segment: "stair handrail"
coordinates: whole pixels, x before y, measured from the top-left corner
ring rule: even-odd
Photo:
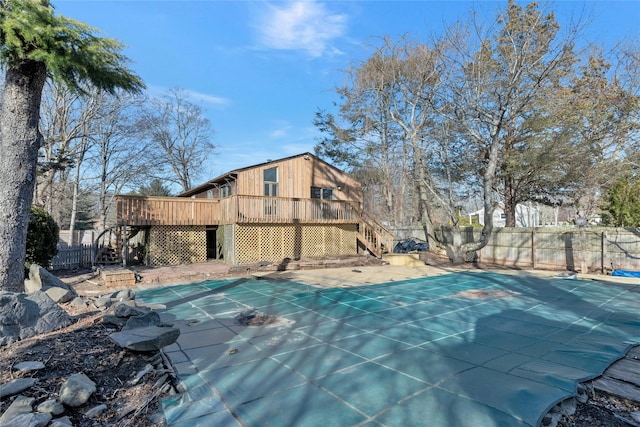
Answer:
[[[361,226],[359,235],[364,239],[365,243],[370,244],[375,252],[376,256],[381,257],[384,251],[384,246],[386,243],[386,247],[390,252],[393,242],[393,233],[390,231],[374,218],[364,212],[359,206],[352,205],[360,219]],[[365,231],[368,227],[374,234],[374,240],[371,240]]]
[[[98,247],[100,239],[108,232],[109,232],[113,229],[117,227],[116,226],[112,226],[110,227],[106,227],[94,240],[92,245],[93,247],[92,267],[94,267],[95,266],[99,255],[98,251]]]

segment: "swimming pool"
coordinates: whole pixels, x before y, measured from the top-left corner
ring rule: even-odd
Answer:
[[[640,341],[640,321],[636,321],[640,286],[592,281],[552,279],[481,272],[465,272],[350,288],[325,288],[283,280],[260,279],[252,277],[156,288],[139,292],[138,299],[167,306],[160,312],[163,320],[181,327],[181,338],[165,350],[187,391],[164,401],[163,408],[169,426],[221,425],[268,426],[380,426],[428,425],[433,426],[536,426],[552,405],[575,394],[577,383],[598,375]],[[273,323],[259,326],[240,325],[235,317],[242,313],[262,314]]]

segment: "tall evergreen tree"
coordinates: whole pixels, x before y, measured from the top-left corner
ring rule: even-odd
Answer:
[[[604,208],[606,212],[603,216],[605,224],[618,227],[640,227],[640,179],[622,177],[617,180],[608,190],[604,198],[605,202]]]
[[[0,120],[0,290],[23,291],[23,284],[26,234],[35,181],[38,150],[43,140],[38,128],[42,90],[48,75],[74,89],[82,91],[81,84],[88,81],[96,87],[113,93],[118,88],[137,93],[144,87],[142,80],[126,67],[128,60],[121,52],[123,47],[117,40],[95,36],[96,30],[78,21],[54,14],[54,10],[47,0],[3,0],[0,4],[0,60],[5,70],[5,81]]]

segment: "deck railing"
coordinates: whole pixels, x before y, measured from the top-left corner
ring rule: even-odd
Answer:
[[[240,223],[286,223],[290,222],[313,223],[359,223],[360,217],[350,202],[342,201],[331,201],[312,199],[248,196],[232,196],[222,199],[206,199],[167,197],[148,197],[120,195],[117,198],[117,225],[140,226],[163,225],[214,225]]]
[[[392,251],[393,239],[393,234],[377,221],[363,212],[361,212],[360,215],[361,221],[359,227],[359,237],[362,242],[366,244],[367,248],[376,256],[381,257],[383,253],[388,253]]]
[[[139,226],[162,225],[215,225],[220,223],[220,211],[219,200],[169,197],[149,197],[117,195],[116,200],[118,225]]]

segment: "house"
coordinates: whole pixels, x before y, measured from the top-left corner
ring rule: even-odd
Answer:
[[[143,246],[147,265],[164,265],[203,262],[209,259],[221,259],[228,263],[239,264],[309,257],[352,255],[368,251],[378,257],[392,246],[392,234],[362,211],[363,201],[362,187],[359,182],[337,168],[309,153],[302,154],[234,170],[206,182],[175,197],[147,197],[123,195],[117,196],[117,224],[123,237],[119,247]]]
[[[527,204],[517,204],[516,206],[515,213],[516,227],[538,227],[540,223],[540,208],[529,203]],[[506,217],[504,209],[502,205],[496,207],[493,213],[493,225],[496,227],[505,227],[506,221]],[[484,225],[484,208],[477,211],[467,214],[469,218],[470,223]]]

